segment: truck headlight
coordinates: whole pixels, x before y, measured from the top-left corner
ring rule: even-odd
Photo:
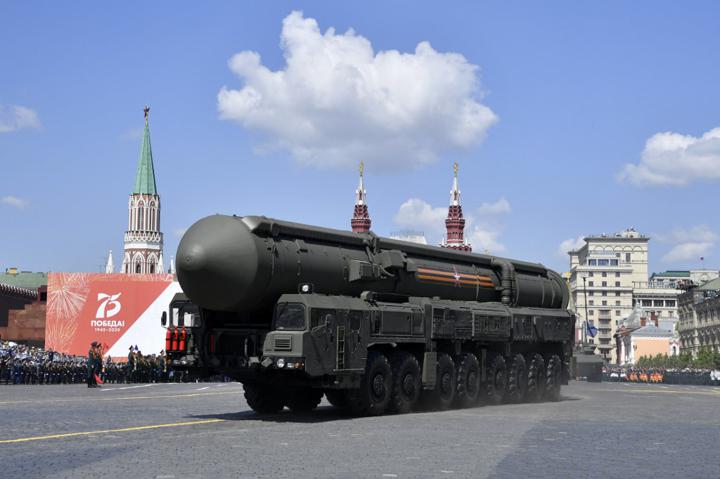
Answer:
[[[276,361],[276,365],[278,368],[282,368],[285,366],[286,362],[284,358],[278,358]]]

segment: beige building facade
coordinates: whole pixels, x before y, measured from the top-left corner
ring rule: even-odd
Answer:
[[[695,358],[700,350],[705,348],[720,352],[720,279],[715,279],[702,285],[695,287],[680,295],[678,299],[679,307],[679,320],[678,327],[680,338],[681,350],[691,352]]]
[[[633,309],[633,286],[637,283],[648,283],[648,237],[639,233],[632,228],[616,234],[592,235],[584,238],[585,244],[580,248],[570,252],[570,273],[569,281],[572,298],[575,303],[578,318],[577,327],[581,329],[588,322],[599,330],[594,339],[589,338],[596,346],[599,353],[609,362],[618,363],[617,350],[614,337],[621,320],[629,315]]]

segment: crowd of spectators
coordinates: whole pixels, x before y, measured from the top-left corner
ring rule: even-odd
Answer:
[[[87,356],[74,356],[36,347],[19,344],[9,341],[0,341],[0,384],[70,384],[86,382],[88,373]],[[144,355],[136,348],[130,348],[127,362],[115,362],[108,355],[104,358],[99,376],[104,383],[145,383],[174,381],[179,382],[187,379],[184,372],[177,372],[168,367],[164,355]]]
[[[644,368],[612,366],[603,367],[603,380],[613,382],[657,383],[672,384],[700,385],[713,386],[720,386],[720,369],[709,369],[687,368],[678,369],[668,368]]]

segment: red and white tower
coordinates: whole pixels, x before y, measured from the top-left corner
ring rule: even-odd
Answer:
[[[150,108],[145,107],[145,127],[136,177],[135,187],[129,199],[128,229],[125,233],[122,272],[130,274],[148,274],[163,273],[163,262],[162,258],[163,242],[163,236],[160,230],[160,197],[157,193],[148,121]]]
[[[366,191],[364,188],[364,163],[360,162],[360,173],[358,189],[356,191],[356,199],[353,216],[351,219],[352,232],[366,232],[370,231],[371,223],[371,219],[368,212],[368,207],[366,203]]]
[[[458,163],[454,162],[454,175],[453,186],[450,193],[450,203],[447,217],[445,221],[447,233],[446,237],[440,245],[442,247],[469,252],[472,251],[472,247],[464,238],[465,219],[463,217],[462,209],[460,199],[460,191],[458,185]]]

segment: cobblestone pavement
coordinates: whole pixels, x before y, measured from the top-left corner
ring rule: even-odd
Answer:
[[[720,461],[717,454],[720,420],[720,388],[690,386],[572,383],[563,389],[563,399],[556,403],[510,405],[370,418],[349,418],[324,403],[315,413],[297,416],[288,412],[261,418],[248,409],[239,383],[116,385],[90,390],[82,386],[0,386],[0,476],[7,478],[29,479],[43,477],[74,478],[319,478],[486,478],[550,477],[565,478],[649,477],[720,478]]]

